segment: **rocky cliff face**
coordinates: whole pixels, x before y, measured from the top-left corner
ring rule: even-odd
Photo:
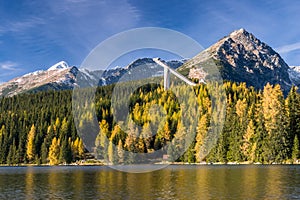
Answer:
[[[248,86],[253,86],[258,89],[262,89],[267,82],[274,84],[280,84],[283,90],[289,90],[292,83],[289,77],[289,72],[288,74],[289,67],[280,56],[279,54],[275,52],[272,48],[258,39],[252,34],[248,32],[244,29],[240,29],[233,32],[229,35],[223,38],[203,52],[202,52],[190,61],[189,61],[178,70],[187,72],[194,68],[201,68],[201,64],[205,64],[208,60],[212,60],[218,67],[223,79],[238,82],[246,82]],[[192,78],[198,78],[193,76],[193,73],[188,75]]]

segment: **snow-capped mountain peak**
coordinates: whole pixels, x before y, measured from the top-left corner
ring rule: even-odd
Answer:
[[[48,67],[48,71],[60,69],[65,69],[69,68],[69,66],[65,61],[61,61],[55,64],[49,68]]]

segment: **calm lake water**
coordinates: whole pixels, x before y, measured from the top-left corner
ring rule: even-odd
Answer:
[[[83,167],[73,167],[69,166],[65,167],[0,167],[0,199],[140,199],[234,199],[268,199],[272,200],[277,199],[300,199],[300,166],[196,166],[185,165],[183,166],[170,166],[161,170],[148,173],[142,173],[138,174],[121,172],[103,166]]]

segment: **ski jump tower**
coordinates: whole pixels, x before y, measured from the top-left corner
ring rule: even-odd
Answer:
[[[189,85],[193,86],[197,85],[195,83],[191,81],[181,74],[177,72],[161,61],[160,60],[159,58],[153,58],[153,61],[164,68],[164,88],[165,90],[169,89],[170,85],[170,73],[171,73],[177,77],[182,80]]]

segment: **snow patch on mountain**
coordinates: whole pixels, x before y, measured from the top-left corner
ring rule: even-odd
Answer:
[[[290,66],[290,68],[288,70],[289,75],[291,82],[292,80],[293,85],[299,86],[300,84],[300,66]]]
[[[69,68],[69,66],[65,61],[61,61],[57,63],[52,66],[48,69],[48,71],[60,69],[65,69]]]

